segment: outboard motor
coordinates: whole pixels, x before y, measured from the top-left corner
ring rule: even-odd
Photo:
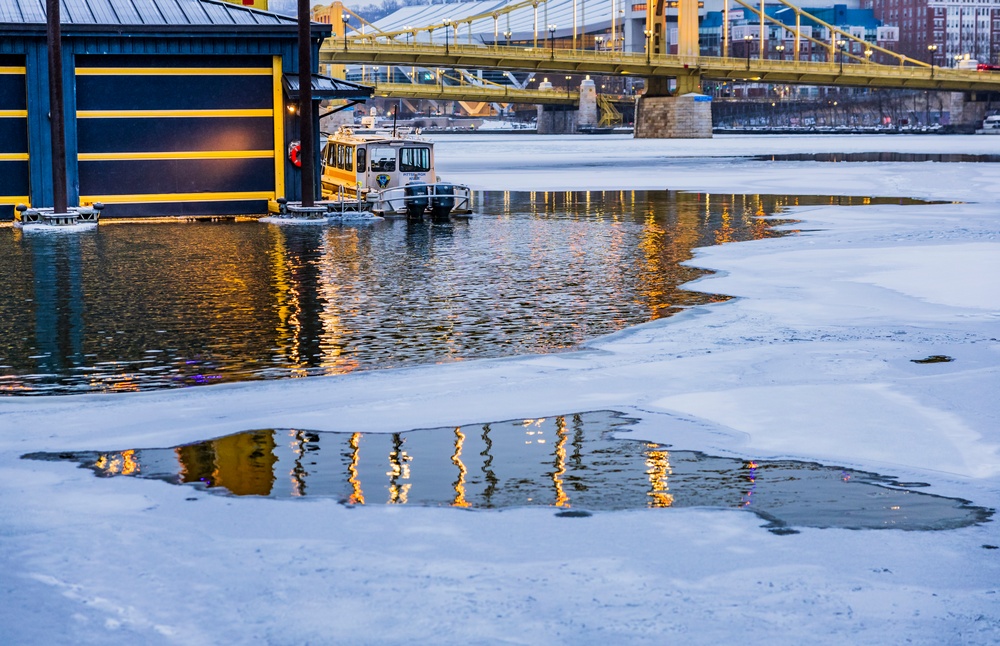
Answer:
[[[435,193],[430,199],[430,205],[433,221],[447,221],[451,212],[455,205],[454,186],[450,184],[435,184]]]
[[[408,220],[420,220],[428,205],[428,185],[421,183],[409,183],[404,187],[405,203]]]

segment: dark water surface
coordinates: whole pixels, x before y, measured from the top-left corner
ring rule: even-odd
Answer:
[[[795,153],[760,155],[753,159],[764,161],[806,161],[829,162],[891,162],[914,163],[932,162],[947,163],[1000,163],[1000,154],[937,153],[865,152],[838,153],[834,152],[822,153]]]
[[[793,205],[897,203],[898,199],[724,195],[632,191],[628,192],[477,193],[476,217],[468,222],[411,224],[397,220],[357,226],[281,226],[253,221],[135,223],[106,222],[92,232],[69,234],[0,228],[0,393],[25,395],[157,389],[229,381],[347,373],[355,370],[564,350],[601,335],[721,298],[678,289],[704,272],[681,266],[695,247],[776,235],[760,217]]]
[[[922,483],[904,483],[872,473],[793,460],[754,461],[673,450],[664,445],[613,437],[636,421],[616,413],[603,411],[553,417],[384,434],[318,432],[295,429],[256,430],[171,448],[63,453],[40,453],[23,456],[28,459],[76,462],[101,477],[128,476],[192,485],[216,494],[278,498],[332,497],[346,504],[401,504],[488,509],[549,505],[567,515],[598,511],[696,506],[745,509],[769,521],[772,531],[788,534],[790,527],[926,530],[950,529],[987,521],[993,512],[960,500],[913,491]]]

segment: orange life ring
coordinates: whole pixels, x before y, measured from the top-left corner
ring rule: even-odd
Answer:
[[[291,144],[289,151],[289,158],[293,165],[297,167],[301,167],[301,161],[300,157],[301,147],[297,141]]]

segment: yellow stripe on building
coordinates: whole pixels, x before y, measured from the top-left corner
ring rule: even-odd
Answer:
[[[154,152],[122,152],[100,153],[80,153],[77,157],[81,161],[156,160],[183,160],[206,159],[244,159],[271,158],[276,154],[271,150],[243,150],[241,151],[176,151]]]
[[[29,160],[29,153],[0,153],[0,161],[25,161]]]
[[[256,192],[181,193],[159,194],[107,195],[81,195],[80,200],[84,203],[101,202],[107,204],[140,203],[202,202],[228,201],[264,200],[275,199],[274,191]]]
[[[270,68],[191,68],[179,67],[175,68],[117,67],[100,68],[94,67],[78,67],[75,72],[79,76],[160,76],[164,75],[179,76],[194,76],[198,75],[219,76],[270,76],[272,72]]]
[[[173,110],[82,110],[77,112],[77,117],[85,119],[90,118],[174,118],[207,117],[211,118],[220,117],[273,117],[273,109],[221,109],[219,110],[189,110],[185,111]]]
[[[7,205],[28,204],[30,203],[30,196],[0,196],[0,204]]]
[[[22,75],[26,74],[26,67],[12,66],[0,66],[0,74],[17,75]]]
[[[0,110],[0,118],[26,118],[28,113],[27,114],[27,110]]]
[[[284,151],[284,103],[282,81],[282,56],[273,56],[272,81],[273,105],[273,123],[274,151]],[[281,195],[285,195],[285,160],[283,155],[275,153],[275,193]]]

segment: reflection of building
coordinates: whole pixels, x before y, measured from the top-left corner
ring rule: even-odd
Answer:
[[[274,434],[268,430],[227,436],[212,441],[179,447],[175,449],[180,468],[181,482],[200,482],[211,487],[221,487],[236,495],[257,495],[266,496],[270,494],[275,480],[274,466],[277,461]]]
[[[611,413],[590,413],[565,417],[519,420],[486,425],[385,434],[312,433],[294,429],[253,431],[169,449],[132,450],[102,455],[88,465],[104,475],[134,475],[221,488],[233,494],[281,497],[309,495],[333,496],[348,504],[423,504],[486,508],[531,505],[602,508],[663,507],[673,504],[667,480],[671,473],[669,455],[660,445],[613,440],[609,432],[627,422]]]
[[[24,238],[31,250],[34,296],[32,300],[35,316],[34,326],[35,336],[34,355],[37,359],[37,373],[50,375],[62,375],[73,365],[79,366],[84,363],[84,291],[83,263],[81,247],[86,242],[78,236],[31,235]]]

